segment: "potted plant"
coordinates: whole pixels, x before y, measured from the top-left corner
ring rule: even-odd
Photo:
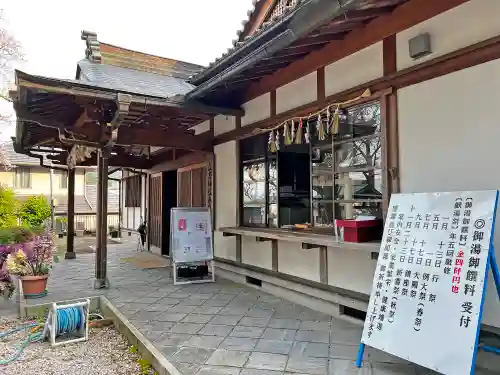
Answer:
[[[119,233],[117,229],[113,226],[109,226],[109,231],[111,238],[117,238],[119,237]]]
[[[52,233],[46,232],[35,239],[31,251],[25,248],[21,247],[12,250],[8,256],[6,261],[7,265],[7,270],[10,275],[18,276],[22,284],[24,297],[28,299],[33,298],[41,298],[47,294],[46,288],[49,275],[52,265],[52,260],[57,261],[57,258],[53,256],[54,246],[54,241]]]

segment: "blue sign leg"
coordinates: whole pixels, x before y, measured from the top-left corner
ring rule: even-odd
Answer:
[[[497,261],[496,260],[495,250],[493,247],[490,251],[490,263],[494,280],[499,298],[500,300],[500,273]]]
[[[362,366],[363,359],[365,347],[365,345],[364,343],[360,343],[359,349],[356,361],[355,363],[356,367],[361,368]]]

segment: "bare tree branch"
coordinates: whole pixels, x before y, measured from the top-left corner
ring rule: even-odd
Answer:
[[[0,8],[0,101],[12,102],[8,94],[9,85],[11,84],[13,76],[15,64],[24,59],[24,57],[21,46],[18,40],[11,34],[7,28],[5,20],[2,10]],[[6,168],[10,168],[10,162],[3,144],[0,144],[0,165]],[[0,123],[12,123],[12,116],[8,113],[3,112],[0,106]]]

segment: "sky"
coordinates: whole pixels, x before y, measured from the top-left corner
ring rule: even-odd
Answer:
[[[231,46],[237,31],[242,28],[242,21],[248,18],[247,11],[253,8],[251,0],[145,0],[135,1],[99,0],[88,0],[81,2],[62,0],[1,0],[0,7],[7,22],[7,27],[22,45],[26,61],[17,68],[29,73],[60,78],[75,78],[77,60],[84,58],[85,42],[80,39],[81,30],[96,32],[99,41],[142,52],[198,64],[205,65],[219,57]],[[13,135],[13,126],[4,125],[0,130],[1,138],[5,139]],[[5,103],[0,103],[0,111],[6,108]]]

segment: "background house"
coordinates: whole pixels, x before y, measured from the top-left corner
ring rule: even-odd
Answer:
[[[23,201],[32,195],[44,195],[50,202],[51,186],[51,176],[50,169],[41,167],[38,159],[16,153],[11,143],[7,143],[4,148],[12,167],[9,171],[0,171],[0,183],[12,188],[19,200]],[[96,225],[97,190],[96,183],[95,168],[77,168],[75,179],[75,226],[78,231],[95,231]],[[68,180],[66,171],[54,170],[52,176],[52,193],[55,200],[55,206],[56,217],[65,217],[67,214]],[[108,195],[108,226],[118,226],[119,220],[119,184],[115,181],[110,180]]]

